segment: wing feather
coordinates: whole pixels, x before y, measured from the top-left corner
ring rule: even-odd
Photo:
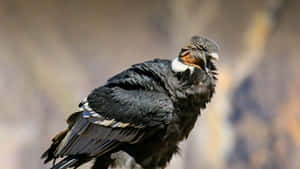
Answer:
[[[47,162],[53,159],[64,156],[69,156],[60,164],[62,165],[70,159],[86,154],[88,158],[99,156],[117,148],[119,146],[126,143],[131,144],[137,143],[149,135],[146,131],[150,128],[159,128],[163,127],[171,121],[174,109],[171,99],[166,91],[168,87],[164,81],[170,64],[169,61],[161,61],[155,60],[153,61],[135,65],[131,68],[108,80],[107,84],[96,89],[85,99],[79,105],[80,111],[72,114],[67,121],[69,128],[53,140],[53,144],[43,155]],[[75,164],[79,166],[83,161],[78,160]]]
[[[55,151],[55,156],[76,155],[80,155],[97,156],[102,154],[115,148],[123,143],[129,143],[132,141],[136,142],[140,135],[144,132],[138,128],[130,127],[123,127],[125,128],[118,127],[114,128],[110,126],[96,124],[90,121],[91,116],[88,118],[85,116],[87,112],[83,112],[78,118],[71,129],[68,132],[65,137],[61,142],[58,147],[56,153]]]

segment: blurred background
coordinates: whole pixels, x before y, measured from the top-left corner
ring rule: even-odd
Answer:
[[[192,35],[203,35],[215,40],[221,47],[219,66],[220,74],[216,94],[208,108],[202,115],[188,140],[181,144],[182,152],[174,157],[167,169],[300,169],[300,163],[300,68],[300,45],[300,1],[296,0],[153,0],[107,0],[0,0],[0,90],[1,94],[0,145],[1,154],[0,168],[19,169],[46,169],[51,165],[41,165],[40,154],[50,145],[50,139],[59,131],[67,127],[65,120],[69,114],[77,110],[78,103],[94,88],[105,83],[106,79],[136,63],[159,57],[170,59],[176,57],[181,47],[187,43]]]

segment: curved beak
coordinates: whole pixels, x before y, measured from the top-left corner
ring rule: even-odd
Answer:
[[[219,56],[218,53],[213,52],[213,53],[208,54],[210,55],[212,60],[218,61],[219,60]]]

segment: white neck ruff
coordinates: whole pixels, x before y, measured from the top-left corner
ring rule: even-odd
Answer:
[[[195,67],[188,65],[185,64],[179,61],[179,58],[178,57],[174,59],[171,64],[171,67],[174,72],[183,72],[187,70],[188,69],[190,69],[191,74],[193,72]]]

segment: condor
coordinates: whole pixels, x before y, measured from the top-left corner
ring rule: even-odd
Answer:
[[[79,105],[79,111],[72,114],[67,120],[68,128],[57,135],[53,138],[51,147],[42,155],[46,163],[53,160],[53,165],[52,169],[63,169],[73,167],[75,168],[95,158],[95,162],[92,168],[106,169],[114,162],[111,158],[112,153],[120,151],[124,151],[134,158],[144,169],[151,169],[164,168],[173,156],[178,150],[178,143],[187,138],[195,123],[201,111],[211,99],[215,91],[217,71],[215,63],[218,59],[218,47],[216,43],[204,37],[194,36],[188,44],[182,48],[177,57],[173,61],[168,60],[156,59],[133,65],[133,66],[108,80],[106,84],[95,89]],[[54,164],[56,159],[61,159],[58,163]]]

